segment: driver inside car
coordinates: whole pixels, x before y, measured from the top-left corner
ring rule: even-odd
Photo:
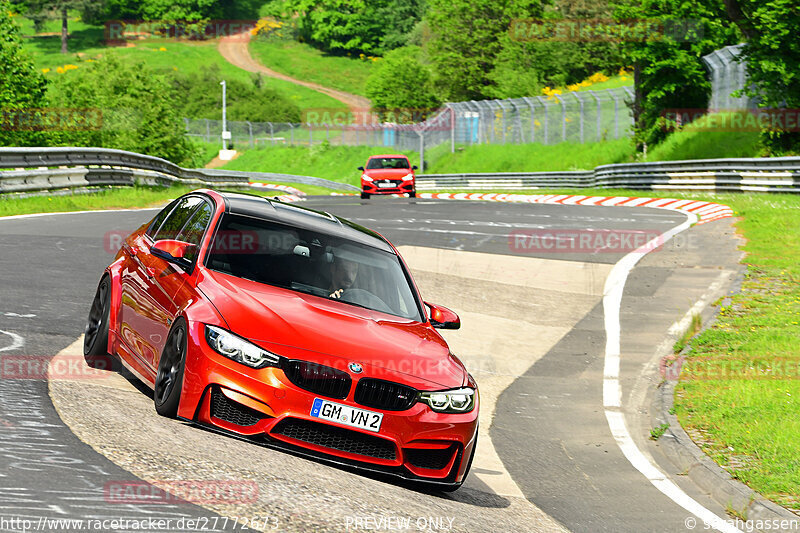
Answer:
[[[358,263],[341,258],[337,258],[331,265],[331,283],[329,287],[330,292],[329,297],[337,299],[341,297],[342,293],[347,289],[351,288],[355,282],[358,272]]]

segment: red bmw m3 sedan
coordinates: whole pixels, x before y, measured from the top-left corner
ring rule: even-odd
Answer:
[[[443,490],[457,490],[467,476],[477,441],[479,398],[476,383],[436,329],[458,329],[459,317],[447,308],[423,302],[408,269],[395,247],[380,235],[334,215],[245,194],[198,190],[177,199],[128,237],[100,280],[86,326],[84,351],[88,360],[110,353],[153,390],[156,412],[327,461],[410,479]]]

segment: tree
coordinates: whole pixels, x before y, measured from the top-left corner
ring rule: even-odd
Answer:
[[[25,10],[25,17],[33,21],[36,29],[42,24],[44,20],[60,18],[61,22],[61,54],[68,54],[68,12],[71,10],[76,10],[82,13],[94,13],[99,11],[103,4],[104,0],[20,0],[17,5],[24,6]]]
[[[635,102],[633,102],[634,126],[637,148],[645,151],[647,145],[661,142],[669,131],[663,114],[670,109],[706,109],[711,85],[700,57],[718,48],[739,41],[736,32],[718,15],[722,0],[613,0],[612,5],[615,9],[615,19],[622,21],[646,21],[647,25],[637,28],[641,33],[630,33],[622,37],[622,48],[627,61],[634,65]]]
[[[20,28],[13,19],[9,2],[5,0],[0,0],[0,111],[4,115],[0,125],[0,145],[24,145],[37,144],[39,135],[35,132],[21,131],[15,118],[18,112],[23,112],[42,107],[46,92],[46,82],[41,72],[37,71],[32,62],[23,51],[20,36]]]
[[[431,72],[428,66],[420,63],[421,49],[416,46],[408,46],[388,52],[378,63],[368,78],[366,86],[366,95],[372,102],[374,109],[383,115],[386,120],[405,122],[418,122],[426,116],[428,112],[439,107],[441,103],[434,91]]]
[[[494,93],[495,82],[491,74],[495,66],[497,56],[501,49],[501,36],[508,32],[511,19],[541,17],[543,2],[539,0],[429,0],[428,25],[433,35],[427,45],[427,52],[435,69],[437,87],[447,99],[454,100],[481,99]]]
[[[285,0],[284,10],[287,15],[299,17],[301,36],[323,50],[335,53],[362,53],[379,55],[392,48],[405,44],[407,36],[421,18],[424,11],[424,0]]]
[[[800,8],[795,0],[773,0],[767,3],[762,0],[724,0],[724,13],[740,30],[747,40],[742,59],[747,61],[749,79],[755,86],[753,93],[760,97],[764,106],[774,108],[784,106],[790,109],[800,109],[800,39],[796,38],[800,30]],[[770,152],[780,153],[800,150],[800,132],[779,131],[773,130],[762,133],[762,141]]]

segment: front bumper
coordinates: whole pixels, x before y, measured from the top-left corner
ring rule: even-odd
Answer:
[[[329,398],[303,389],[291,382],[281,368],[252,369],[217,354],[205,343],[202,324],[193,324],[190,328],[186,367],[178,416],[203,425],[330,462],[352,466],[362,469],[445,486],[459,483],[463,480],[477,437],[478,399],[473,410],[463,414],[436,413],[423,403],[417,403],[403,411],[386,411],[357,404],[354,399],[357,380],[353,375],[353,383],[345,399]],[[322,420],[310,415],[314,398],[320,398],[370,411],[384,413],[380,431],[376,433]],[[390,378],[372,375],[363,377]]]
[[[391,194],[400,194],[415,193],[415,182],[413,181],[398,182],[397,180],[379,180],[371,182],[363,181],[362,179],[362,192],[372,195]],[[387,184],[392,186],[380,186],[380,184]]]

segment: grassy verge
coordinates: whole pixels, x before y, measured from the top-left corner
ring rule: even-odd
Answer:
[[[306,44],[287,39],[254,39],[249,45],[251,54],[262,64],[274,70],[301,80],[315,83],[354,94],[365,95],[366,80],[371,71],[373,60],[329,55]]]
[[[169,200],[196,189],[199,187],[177,185],[170,187],[147,187],[143,186],[110,188],[105,188],[96,193],[74,194],[59,196],[40,196],[24,198],[11,198],[0,195],[0,217],[25,214],[81,211],[92,210],[125,209],[156,207],[163,205]],[[343,192],[311,185],[269,182],[275,184],[281,184],[293,187],[309,195],[327,195],[333,192]],[[274,196],[284,194],[282,191],[251,189],[241,191],[264,196]]]

